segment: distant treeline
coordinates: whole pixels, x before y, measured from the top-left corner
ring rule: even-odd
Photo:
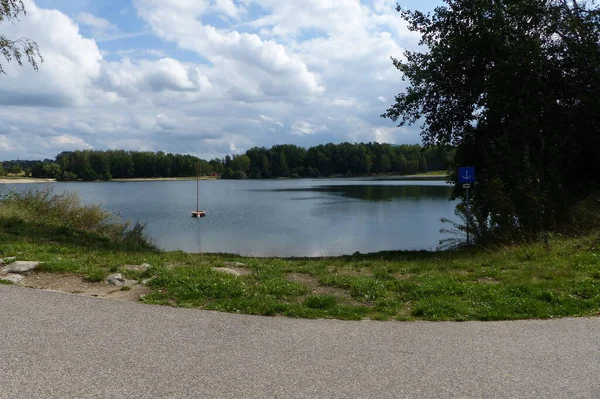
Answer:
[[[440,148],[430,148],[424,149],[419,145],[396,145],[373,143],[360,144],[342,143],[321,145],[307,149],[294,145],[276,145],[269,149],[254,147],[242,155],[227,156],[222,159],[203,160],[195,156],[160,152],[145,152],[118,150],[97,151],[93,150],[68,151],[62,152],[56,156],[55,160],[33,161],[16,160],[3,163],[5,169],[9,169],[16,164],[33,177],[44,178],[55,178],[62,181],[82,180],[89,181],[118,178],[191,177],[198,175],[218,174],[225,178],[247,178],[308,177],[343,175],[349,176],[386,173],[409,174],[445,169],[453,153]]]

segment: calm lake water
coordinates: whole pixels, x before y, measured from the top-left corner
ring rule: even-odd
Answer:
[[[111,182],[99,183],[55,183],[50,185],[56,191],[77,191],[84,202],[102,204],[106,209],[123,218],[147,222],[147,232],[162,249],[169,250],[182,250],[188,252],[223,252],[257,256],[322,256],[406,249],[435,249],[443,236],[439,233],[441,217],[453,219],[455,202],[449,201],[451,188],[443,182],[382,181],[337,179],[292,180],[200,181],[200,208],[208,213],[206,218],[194,219],[189,215],[196,205],[196,181]],[[45,184],[5,185],[4,189],[43,188]]]

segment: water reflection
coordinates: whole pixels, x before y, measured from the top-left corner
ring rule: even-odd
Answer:
[[[382,185],[330,185],[326,186],[317,186],[305,188],[289,189],[281,189],[273,191],[294,192],[317,192],[329,195],[334,195],[349,198],[370,201],[392,201],[396,199],[409,200],[438,199],[449,199],[451,194],[452,188],[448,186],[435,186],[413,185],[396,186]],[[307,196],[305,197],[295,197],[292,199],[301,200],[311,200],[316,198]]]
[[[401,249],[434,249],[443,236],[440,232],[440,218],[453,218],[455,202],[449,201],[451,187],[441,182],[387,182],[339,179],[284,180],[202,181],[200,193],[200,205],[209,215],[201,220],[191,218],[189,212],[196,207],[196,181],[166,181],[111,183],[53,183],[55,192],[77,191],[85,203],[99,203],[107,210],[125,219],[147,222],[147,232],[161,248],[168,250],[183,250],[187,252],[222,252],[258,256],[319,256],[349,254],[359,251],[363,253]],[[5,190],[27,188],[22,186],[11,185]]]

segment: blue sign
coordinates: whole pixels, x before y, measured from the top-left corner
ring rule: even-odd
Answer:
[[[458,172],[459,183],[473,183],[476,181],[475,172],[475,167],[459,167]]]

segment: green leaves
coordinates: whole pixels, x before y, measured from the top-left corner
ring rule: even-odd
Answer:
[[[36,71],[38,68],[38,61],[43,63],[43,59],[39,50],[37,43],[27,38],[19,38],[15,40],[10,39],[0,34],[0,52],[8,62],[15,61],[21,66],[23,65],[22,59],[24,56]],[[17,20],[20,14],[26,14],[26,10],[22,0],[0,0],[0,23],[7,21],[12,21]],[[5,71],[0,63],[0,74],[4,74]]]
[[[600,148],[600,119],[595,116],[600,106],[600,11],[595,3],[580,4],[553,0],[488,1],[478,0],[450,1],[430,15],[398,8],[410,29],[421,34],[421,43],[428,51],[406,51],[403,59],[393,59],[393,63],[410,85],[396,97],[396,102],[382,116],[397,121],[401,125],[423,122],[423,140],[425,145],[440,145],[458,148],[454,165],[475,165],[478,169],[479,182],[475,188],[472,207],[478,230],[483,238],[494,240],[532,238],[545,230],[569,230],[568,209],[594,192],[600,179],[600,170],[593,161]],[[457,186],[456,196],[463,197],[463,190]]]

